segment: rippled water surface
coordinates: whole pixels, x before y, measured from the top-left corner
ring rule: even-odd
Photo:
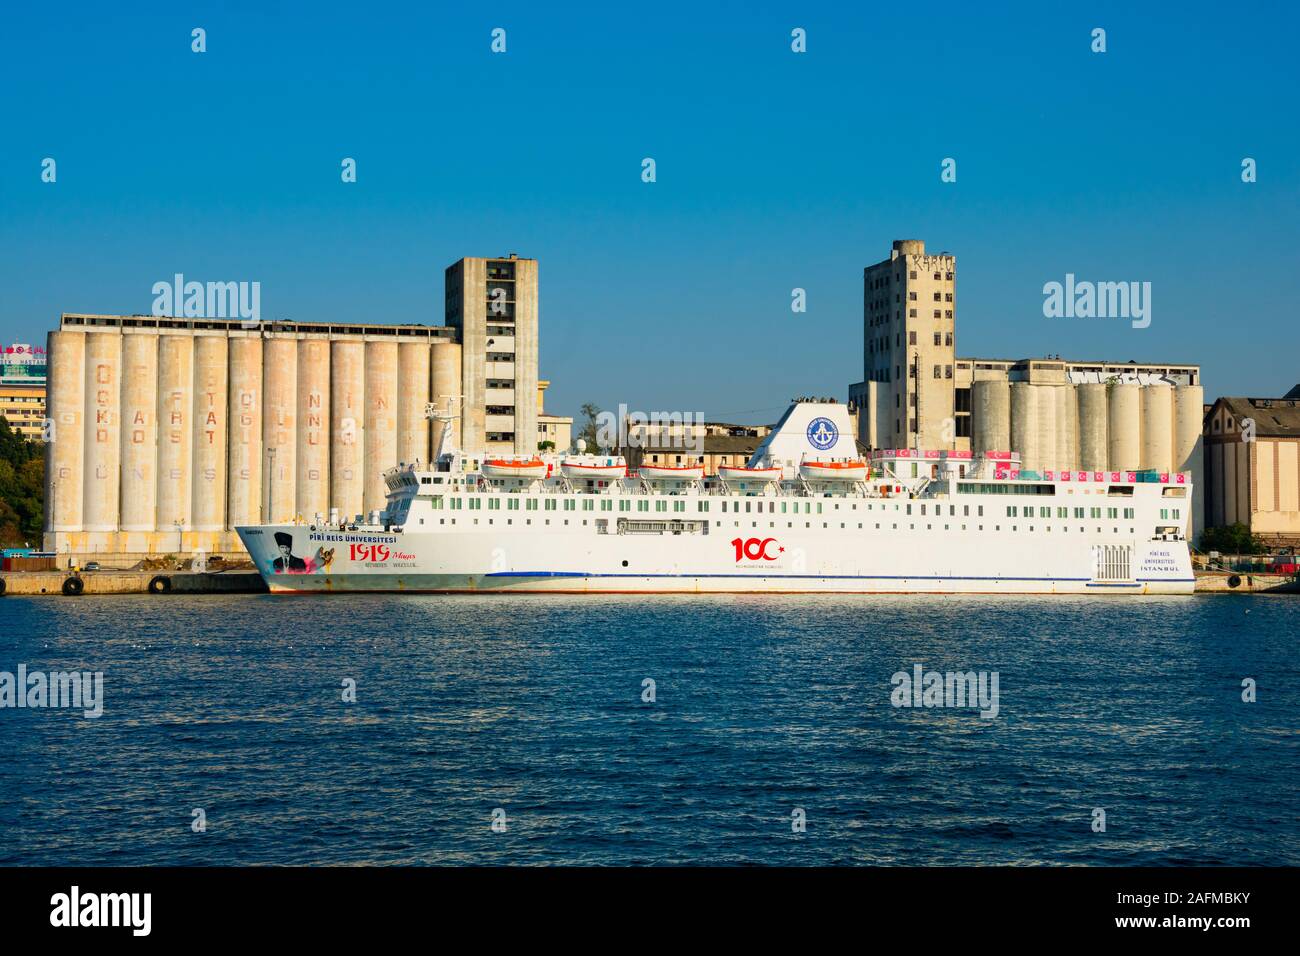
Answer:
[[[55,710],[0,709],[0,862],[8,864],[528,864],[736,863],[797,864],[1300,864],[1297,630],[1300,600],[1280,597],[1075,599],[886,597],[257,596],[0,599],[0,669],[97,669],[105,674],[105,712],[99,720]],[[919,663],[928,669],[997,671],[999,716],[985,721],[974,710],[894,708],[890,675]],[[1258,702],[1243,704],[1241,683],[1258,681]],[[191,832],[193,808],[206,811],[207,832]],[[341,701],[345,678],[357,681],[357,703]],[[1105,809],[1106,832],[1092,832],[1093,808]],[[806,812],[806,833],[791,832],[795,809]],[[505,810],[505,833],[490,827],[496,807]],[[656,701],[642,702],[644,679],[655,681]]]

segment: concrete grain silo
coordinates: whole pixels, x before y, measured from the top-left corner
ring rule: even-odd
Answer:
[[[1012,448],[1011,429],[1011,402],[1010,383],[1002,379],[975,381],[972,385],[972,407],[974,411],[972,434],[972,450],[978,455],[987,451],[1007,451]]]
[[[1142,468],[1165,472],[1170,471],[1173,457],[1173,420],[1172,389],[1169,385],[1160,384],[1145,386],[1141,391],[1142,425]]]
[[[260,523],[262,511],[262,487],[264,468],[262,461],[263,408],[261,399],[263,386],[263,341],[255,331],[244,335],[232,334],[229,343],[228,421],[227,512],[227,527],[232,530],[240,526]]]
[[[1032,386],[1024,382],[1012,382],[1009,387],[1010,392],[1012,449],[1020,454],[1022,467],[1032,469],[1038,466],[1039,454],[1036,397]]]
[[[204,532],[222,531],[225,527],[227,459],[228,369],[228,339],[225,334],[200,334],[195,336],[194,355],[194,398],[193,503],[191,525],[193,530]]]
[[[1138,470],[1141,460],[1141,440],[1140,385],[1126,383],[1109,386],[1108,420],[1109,464],[1111,470]]]
[[[1109,416],[1107,386],[1098,383],[1076,385],[1078,413],[1078,468],[1089,471],[1103,471],[1107,469],[1109,460],[1108,423]]]
[[[120,481],[121,442],[120,423],[121,357],[122,335],[115,332],[89,332],[86,339],[85,368],[86,419],[85,426],[85,465],[83,529],[90,532],[114,532],[118,530]]]
[[[430,344],[426,341],[399,343],[397,439],[395,444],[398,463],[429,462],[429,422],[425,416],[425,405],[429,400],[430,378]]]
[[[1077,467],[1077,445],[1078,407],[1073,385],[1057,386],[1056,404],[1055,447],[1055,469],[1071,471]]]
[[[120,530],[127,533],[152,532],[156,529],[158,439],[157,419],[158,403],[158,337],[155,333],[122,335],[122,398]],[[141,546],[127,550],[148,551],[147,538],[140,538]]]
[[[1174,390],[1173,405],[1173,458],[1172,467],[1174,471],[1191,473],[1193,485],[1192,495],[1191,526],[1193,534],[1198,534],[1203,526],[1203,504],[1207,490],[1204,485],[1203,438],[1203,388],[1198,385],[1180,385]]]
[[[371,341],[365,342],[365,433],[362,512],[366,514],[385,508],[387,491],[382,472],[397,465],[397,431],[399,360],[399,350],[396,341]]]
[[[85,362],[86,334],[82,332],[54,331],[47,335],[47,414],[50,430],[45,462],[46,532],[76,532],[82,529],[84,496],[85,390]]]
[[[263,340],[263,409],[262,428],[263,458],[260,469],[263,475],[262,504],[265,522],[282,523],[293,520],[297,512],[297,421],[298,409],[297,386],[298,344],[295,339],[284,336],[272,336]]]
[[[1044,385],[1032,386],[1036,408],[1035,417],[1037,432],[1037,463],[1028,467],[1039,471],[1056,469],[1056,428],[1057,424],[1056,401],[1060,386]]]
[[[330,463],[331,485],[329,508],[338,508],[341,518],[350,519],[363,512],[365,480],[364,470],[366,433],[365,357],[366,349],[364,341],[337,341],[331,342],[331,459]]]
[[[329,479],[330,471],[330,341],[323,339],[305,339],[298,342],[297,391],[297,444],[296,509],[305,521],[312,522],[319,516],[323,519],[328,517],[331,504]]]
[[[187,531],[191,525],[191,507],[193,382],[194,378],[193,363],[194,338],[187,334],[160,334],[158,345],[158,480],[156,524],[158,532],[169,532],[177,529],[178,524]]]
[[[449,397],[453,401],[452,408],[458,418],[453,423],[453,433],[457,438],[459,444],[464,438],[460,413],[463,401],[462,376],[462,348],[460,344],[449,342],[433,342],[431,349],[431,372],[430,401],[436,404],[439,410],[445,411]],[[430,455],[436,454],[441,434],[441,423],[434,421]],[[535,400],[535,396],[520,396],[515,393],[511,401]]]

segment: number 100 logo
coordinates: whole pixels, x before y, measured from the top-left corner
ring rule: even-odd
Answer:
[[[735,560],[738,562],[744,559],[755,561],[761,560],[773,562],[784,549],[776,546],[776,538],[761,538],[754,537],[749,539],[735,538],[730,543],[735,549]],[[775,548],[776,554],[770,553]]]

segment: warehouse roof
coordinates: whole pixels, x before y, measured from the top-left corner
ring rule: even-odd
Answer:
[[[1216,404],[1223,404],[1238,421],[1249,418],[1255,421],[1255,433],[1257,437],[1283,437],[1300,438],[1300,400],[1235,397],[1221,397]]]

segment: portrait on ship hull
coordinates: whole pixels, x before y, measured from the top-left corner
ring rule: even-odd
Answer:
[[[272,561],[272,567],[275,573],[308,573],[307,562],[292,554],[292,535],[285,532],[277,532],[274,537],[280,555]]]

